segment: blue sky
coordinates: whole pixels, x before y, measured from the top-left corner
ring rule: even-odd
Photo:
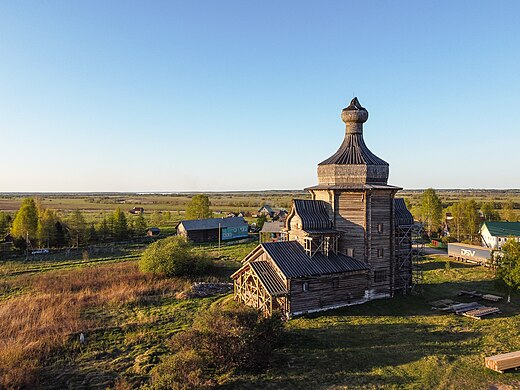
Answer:
[[[411,188],[518,188],[520,101],[520,2],[438,1],[319,1],[252,2],[253,1],[2,1],[0,5],[0,191],[191,191],[297,189],[316,184],[316,165],[335,152],[343,139],[344,127],[339,112],[355,94],[371,114],[365,126],[365,141],[373,152],[390,163],[390,184]]]

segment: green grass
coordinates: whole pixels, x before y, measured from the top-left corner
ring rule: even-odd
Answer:
[[[98,318],[106,318],[108,326],[86,333],[87,342],[81,346],[77,335],[72,335],[67,345],[63,346],[52,358],[47,360],[42,375],[44,388],[57,389],[66,386],[70,388],[105,388],[113,385],[116,380],[123,379],[134,388],[146,383],[149,371],[168,351],[167,342],[174,334],[188,327],[197,311],[207,307],[218,298],[216,297],[186,300],[178,300],[173,297],[167,297],[145,304],[134,304],[121,307],[106,307],[84,314]]]
[[[238,376],[226,387],[231,388],[268,388],[321,389],[334,387],[359,388],[407,388],[414,389],[437,388],[466,389],[486,388],[493,383],[520,384],[520,374],[514,372],[501,375],[484,368],[484,356],[520,349],[520,296],[516,295],[512,304],[498,303],[503,313],[498,316],[480,321],[432,310],[428,302],[435,299],[448,298],[460,301],[470,301],[475,300],[456,296],[460,290],[477,289],[481,291],[498,294],[503,293],[493,279],[493,272],[486,268],[451,262],[451,269],[445,270],[445,257],[430,257],[423,264],[426,270],[420,294],[375,301],[362,305],[349,307],[318,315],[299,318],[288,322],[287,331],[283,345],[278,351],[271,367],[267,372]]]
[[[510,372],[499,374],[484,368],[484,356],[520,349],[520,294],[512,295],[513,303],[498,302],[503,314],[480,321],[433,310],[428,302],[444,298],[467,302],[475,299],[456,296],[460,290],[478,290],[482,292],[506,295],[501,284],[495,281],[493,271],[487,268],[450,261],[450,266],[446,267],[447,256],[430,256],[423,261],[424,283],[416,289],[414,294],[376,301],[292,320],[287,323],[285,335],[273,358],[270,368],[260,372],[234,373],[223,386],[231,389],[257,389],[393,388],[423,389],[427,388],[470,389],[485,388],[492,384],[506,384],[517,387],[520,382],[520,373]],[[178,300],[172,295],[164,295],[120,306],[114,305],[93,308],[81,315],[103,320],[104,326],[87,332],[87,344],[80,345],[76,333],[43,364],[43,384],[46,388],[106,388],[122,377],[133,389],[146,383],[150,371],[168,352],[167,341],[176,333],[190,326],[195,314],[220,298]],[[214,245],[202,245],[198,249],[218,258],[219,266],[224,269],[223,280],[240,265],[240,261],[257,243],[218,247]],[[45,271],[49,268],[82,267],[81,258],[66,261],[20,264],[16,270],[34,272]],[[29,292],[6,281],[0,288],[0,301]],[[121,261],[118,257],[100,259],[100,261]],[[129,248],[137,254],[140,248]]]

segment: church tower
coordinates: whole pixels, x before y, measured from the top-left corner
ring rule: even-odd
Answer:
[[[318,165],[318,185],[308,188],[314,200],[322,200],[329,204],[328,210],[333,229],[339,232],[338,245],[338,252],[354,258],[368,265],[370,269],[368,288],[369,299],[393,295],[396,266],[395,261],[394,195],[402,188],[388,185],[389,164],[370,151],[363,140],[363,125],[368,119],[368,112],[355,97],[348,106],[342,110],[341,117],[346,126],[344,140],[336,153]]]

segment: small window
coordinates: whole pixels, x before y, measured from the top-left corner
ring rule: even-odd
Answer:
[[[377,256],[378,258],[382,258],[383,256],[383,248],[378,248],[377,251]]]
[[[308,292],[309,290],[309,282],[303,282],[302,285],[302,291],[304,292]]]
[[[385,270],[378,270],[374,271],[374,282],[377,283],[385,282],[387,279],[387,271]]]
[[[332,281],[332,285],[334,289],[335,287],[335,289],[339,287],[339,278],[335,278]]]
[[[377,225],[377,229],[378,233],[383,233],[383,225],[382,223],[378,223]]]
[[[346,253],[346,255],[350,257],[354,257],[354,248],[347,248]]]

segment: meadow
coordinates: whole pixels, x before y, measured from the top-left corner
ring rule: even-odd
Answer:
[[[47,255],[11,257],[0,262],[0,351],[0,388],[38,388],[121,389],[138,388],[149,384],[151,371],[170,353],[167,346],[171,336],[190,328],[194,317],[199,313],[229,297],[218,295],[201,298],[187,298],[185,293],[194,281],[227,282],[230,274],[240,266],[240,260],[256,246],[256,242],[218,247],[214,243],[195,247],[215,260],[216,266],[211,275],[197,279],[151,277],[138,271],[137,260],[151,239],[60,249]],[[277,348],[268,369],[231,373],[222,379],[220,386],[230,389],[265,388],[282,389],[369,388],[468,388],[483,389],[501,385],[520,388],[520,374],[513,372],[499,374],[484,368],[484,356],[520,349],[520,295],[514,293],[511,304],[500,302],[501,315],[479,321],[433,310],[428,302],[446,298],[465,302],[472,299],[456,296],[461,289],[506,295],[491,269],[451,261],[445,256],[429,256],[423,260],[424,282],[411,294],[294,319],[285,324],[283,342]],[[121,207],[124,211],[138,205],[144,207],[147,214],[155,211],[170,212],[172,217],[163,219],[162,231],[171,234],[176,222],[181,219],[188,194],[166,195],[60,195],[41,195],[43,205],[63,212],[80,209],[93,218]],[[285,208],[293,197],[305,197],[304,192],[210,194],[213,211],[256,211],[264,203]],[[514,191],[478,191],[466,192],[438,191],[444,205],[467,196],[483,201],[520,203],[520,194]],[[4,195],[0,199],[0,210],[15,211],[23,196]],[[420,192],[403,190],[402,196],[416,203]],[[84,345],[79,340],[80,332],[87,336]]]
[[[456,296],[460,290],[473,290],[504,295],[503,287],[494,278],[494,271],[487,268],[451,261],[445,256],[429,256],[423,260],[424,281],[412,294],[299,318],[287,322],[282,344],[278,347],[267,370],[234,373],[223,380],[222,387],[231,389],[264,388],[311,389],[343,387],[354,388],[487,388],[493,384],[520,385],[520,375],[515,372],[499,374],[484,368],[484,356],[520,349],[520,294],[513,295],[513,304],[499,303],[502,314],[480,321],[433,310],[428,302],[445,298],[468,302],[473,299]],[[4,388],[14,384],[23,384],[45,388],[136,388],[147,384],[150,372],[168,353],[167,344],[172,335],[189,328],[195,315],[221,299],[220,295],[203,298],[182,298],[179,294],[189,288],[192,281],[179,278],[171,279],[155,278],[138,271],[135,259],[126,259],[124,254],[95,264],[61,260],[55,262],[56,269],[52,269],[52,260],[41,264],[37,262],[3,265],[0,289],[0,327],[5,330],[0,336],[0,371]],[[221,270],[206,280],[223,282],[239,265],[239,260],[257,244],[250,243],[219,248],[209,245],[197,248],[213,256]],[[86,344],[79,343],[80,332],[86,333]]]

